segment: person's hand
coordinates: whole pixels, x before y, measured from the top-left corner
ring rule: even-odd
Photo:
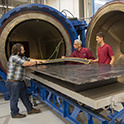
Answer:
[[[87,59],[91,62],[88,63],[93,63],[93,60],[91,59]]]
[[[37,64],[47,63],[47,61],[45,60],[39,60],[38,59]]]
[[[94,63],[94,59],[93,61],[92,58],[90,63]]]
[[[66,57],[64,56],[60,57],[63,59]]]
[[[47,63],[47,61],[46,60],[42,60],[42,63]]]

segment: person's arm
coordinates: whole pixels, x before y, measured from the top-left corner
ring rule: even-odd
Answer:
[[[24,62],[22,66],[31,66],[43,63],[46,63],[46,60],[42,60],[34,59],[30,59],[26,57],[24,57],[24,60],[26,60],[25,63]]]
[[[92,60],[92,63],[94,63],[98,62],[98,58],[94,60]]]
[[[30,59],[30,61],[35,62],[38,64],[44,63],[48,63],[47,62],[46,60],[36,59]]]
[[[108,53],[111,58],[111,60],[109,64],[112,65],[114,63],[115,59],[111,46],[108,46]]]
[[[25,59],[23,59],[17,56],[13,56],[12,61],[14,63],[18,64],[22,66],[31,66],[36,64],[35,60],[34,62],[30,61],[30,59],[27,59],[25,56]]]
[[[74,53],[73,53],[68,57],[74,57]],[[62,60],[63,59],[67,56],[61,56]]]
[[[32,66],[37,64],[37,62],[33,61],[26,61],[21,65],[24,66]]]
[[[30,61],[26,61],[21,65],[24,66],[31,66],[43,63],[46,63],[48,61],[44,60],[39,60],[33,59],[35,60],[30,59]]]
[[[114,55],[112,56],[111,57],[110,65],[112,65],[114,63],[115,59]]]

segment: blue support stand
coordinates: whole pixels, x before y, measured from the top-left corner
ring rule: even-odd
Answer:
[[[1,80],[0,83],[0,91],[3,95],[5,100],[9,100],[10,99],[9,96],[9,92],[5,85],[5,82]]]
[[[114,114],[110,109],[110,116],[106,117],[101,116],[100,114],[96,114],[96,113],[92,111],[90,107],[80,106],[77,103],[77,102],[68,97],[63,94],[58,93],[55,89],[52,89],[47,86],[46,86],[43,84],[33,80],[31,80],[31,83],[32,97],[37,97],[37,95],[40,99],[41,100],[50,107],[57,113],[70,123],[77,124],[81,124],[81,122],[78,122],[77,117],[81,112],[85,113],[87,120],[87,124],[95,124],[93,118],[94,118],[98,119],[101,123],[102,124],[124,124],[124,110],[123,108],[120,112],[114,111]],[[71,111],[70,109],[71,107]]]
[[[6,75],[1,68],[0,66],[0,91],[3,95],[5,100],[9,100],[10,99],[9,96],[9,92],[5,85],[6,79]]]

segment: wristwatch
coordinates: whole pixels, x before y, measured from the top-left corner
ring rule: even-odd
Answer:
[[[37,65],[37,61],[35,61],[36,64],[34,65]]]

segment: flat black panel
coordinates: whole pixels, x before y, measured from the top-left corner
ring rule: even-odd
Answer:
[[[111,66],[107,64],[99,64],[95,63],[97,64],[81,65],[67,65],[69,64],[63,65],[55,65],[51,64],[47,65],[41,65],[37,66],[29,67],[30,69],[40,73],[49,76],[71,83],[78,85],[91,83],[104,80],[113,79],[119,77],[124,76],[124,66]]]
[[[37,77],[43,78],[41,79],[45,79],[43,83],[42,81],[40,82],[44,84],[45,83],[46,85],[48,80],[49,81],[56,84],[71,90],[79,92],[86,90],[88,90],[94,88],[103,86],[112,84],[117,83],[118,83],[116,78],[112,79],[105,80],[99,81],[94,82],[86,84],[81,84],[79,85],[71,83],[70,82],[61,80],[53,77],[42,74],[38,72],[34,72],[31,74],[33,74],[31,78],[36,80],[38,81],[40,81],[36,79],[38,78]]]

